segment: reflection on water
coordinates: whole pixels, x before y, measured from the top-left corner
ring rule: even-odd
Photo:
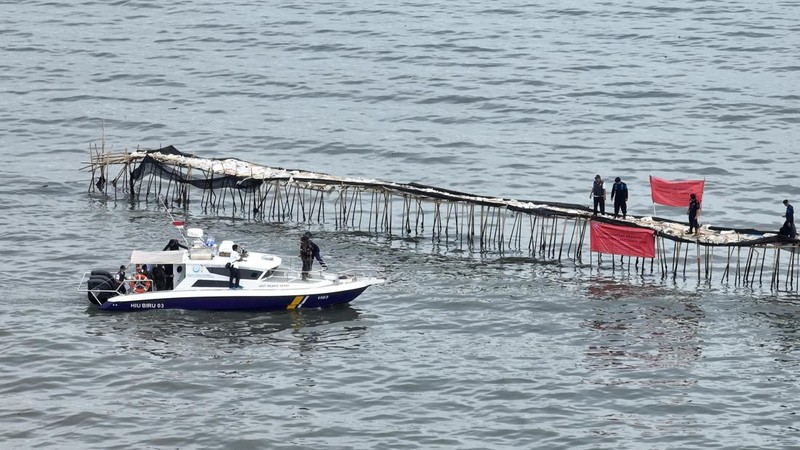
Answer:
[[[586,352],[591,368],[616,369],[683,368],[701,357],[701,343],[699,335],[700,324],[706,315],[702,309],[687,296],[678,296],[673,292],[647,286],[634,286],[609,282],[597,282],[587,289],[587,296],[595,300],[591,319],[584,322],[583,327],[596,331]]]
[[[141,350],[163,358],[179,357],[207,349],[224,352],[231,352],[250,346],[275,346],[293,349],[300,353],[305,353],[333,348],[347,348],[357,346],[366,329],[360,322],[360,313],[350,305],[340,305],[326,309],[301,310],[270,312],[222,312],[170,310],[166,311],[147,311],[131,313],[108,313],[91,306],[87,310],[87,333],[100,338],[110,335],[127,336],[128,339],[118,341],[119,345],[130,350]]]

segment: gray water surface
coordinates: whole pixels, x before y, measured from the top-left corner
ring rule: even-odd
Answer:
[[[593,176],[623,177],[630,189],[629,212],[652,215],[648,178],[705,179],[704,224],[778,230],[784,197],[800,203],[797,154],[800,3],[724,1],[660,2],[319,2],[276,4],[253,2],[0,2],[0,233],[5,260],[0,271],[0,448],[152,449],[369,448],[549,449],[800,448],[797,415],[800,321],[797,296],[774,295],[767,288],[748,289],[538,262],[523,255],[474,254],[432,244],[427,236],[402,240],[314,225],[315,238],[333,269],[357,263],[381,268],[388,280],[342,309],[288,313],[231,313],[152,311],[136,314],[100,314],[74,289],[82,271],[125,263],[132,248],[159,249],[174,233],[158,208],[89,196],[90,173],[80,171],[93,144],[115,150],[168,145],[206,157],[234,157],[261,164],[400,182],[415,182],[482,195],[586,204]],[[217,236],[283,255],[293,254],[302,225],[262,223],[205,214],[193,207],[185,219]],[[657,215],[682,220],[682,208],[657,207]]]

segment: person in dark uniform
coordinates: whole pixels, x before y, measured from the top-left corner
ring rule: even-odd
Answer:
[[[612,187],[611,198],[614,203],[614,217],[616,219],[621,209],[623,219],[626,219],[627,207],[628,191],[626,183],[622,182],[620,177],[616,177],[615,182]]]
[[[178,250],[182,248],[184,249],[188,249],[188,247],[182,244],[176,239],[170,239],[167,244],[164,248],[163,251],[174,251]]]
[[[165,278],[166,279],[164,285],[165,289],[170,290],[174,288],[174,264],[168,264],[164,266]],[[170,239],[167,244],[162,251],[174,251],[182,249],[188,249],[188,247],[182,244],[176,239]]]
[[[122,294],[126,294],[127,290],[125,286],[126,274],[126,266],[121,265],[118,272],[117,272],[115,277],[117,282],[117,290]]]
[[[598,205],[601,214],[605,215],[605,201],[606,193],[602,179],[598,173],[595,177],[592,189],[590,193],[590,198],[593,199],[593,215],[597,216],[598,210]]]
[[[154,284],[157,291],[167,290],[167,277],[166,270],[163,264],[156,264],[152,270]]]
[[[695,194],[693,192],[690,196],[690,200],[688,209],[689,229],[688,234],[693,234],[693,229],[695,233],[699,231],[699,224],[697,219],[697,215],[701,207],[700,203],[697,199]]]
[[[328,268],[321,255],[320,248],[311,238],[313,237],[311,233],[307,231],[304,235],[308,236],[310,245],[312,249],[312,257],[319,262],[324,271]],[[313,266],[313,260],[312,263]]]
[[[788,199],[783,200],[783,204],[786,208],[786,213],[782,216],[786,218],[783,227],[780,229],[782,230],[781,234],[794,238],[797,236],[796,229],[793,216],[794,215],[793,206],[789,203]]]
[[[310,277],[310,273],[312,266],[314,257],[313,252],[312,242],[310,240],[310,233],[307,233],[301,236],[300,243],[300,256],[302,264],[301,274],[302,280],[306,280]]]

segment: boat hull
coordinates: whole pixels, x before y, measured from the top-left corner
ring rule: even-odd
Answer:
[[[319,308],[324,308],[339,304],[349,303],[361,294],[370,284],[354,286],[331,292],[308,293],[296,295],[288,293],[274,293],[255,290],[242,290],[216,289],[199,292],[188,292],[166,291],[162,294],[155,293],[124,295],[112,298],[98,307],[107,311],[141,311],[157,309],[209,310],[216,311],[248,311],[257,310],[266,311]]]

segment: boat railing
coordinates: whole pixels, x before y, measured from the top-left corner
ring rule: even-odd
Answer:
[[[102,303],[99,298],[100,294],[109,294],[106,296],[112,296],[121,295],[125,293],[123,290],[125,285],[128,281],[127,279],[122,283],[116,285],[116,288],[112,289],[89,289],[89,281],[92,275],[92,272],[84,272],[81,279],[78,284],[77,291],[81,293],[91,294],[94,299],[93,301],[98,304]]]
[[[84,272],[77,286],[77,291],[80,293],[85,293],[89,291],[88,282],[91,277],[91,272]],[[108,290],[92,289],[92,291],[103,292],[119,292],[119,285],[116,289],[112,290]]]
[[[283,257],[283,263],[280,269],[287,280],[292,281],[302,279],[302,261],[300,257],[296,256],[291,256],[287,257]],[[324,278],[323,273],[328,269],[320,268],[319,264],[315,260],[315,264],[309,272],[312,278]]]
[[[309,273],[312,279],[316,278],[333,279],[332,276],[337,278],[344,279],[374,278],[378,279],[382,278],[380,269],[376,267],[364,266],[350,266],[345,269],[339,270],[335,268],[322,267],[319,262],[315,260],[312,269]],[[302,261],[300,257],[296,256],[283,257],[284,264],[283,268],[286,272],[287,277],[291,279],[300,279],[302,276]]]

